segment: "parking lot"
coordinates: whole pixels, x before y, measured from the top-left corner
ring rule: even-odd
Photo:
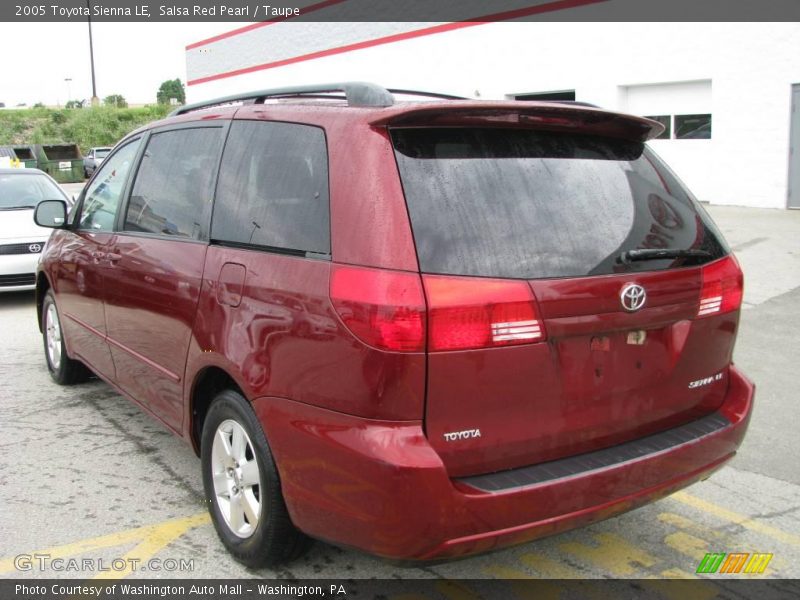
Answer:
[[[307,556],[281,569],[249,572],[231,559],[220,544],[206,515],[198,460],[190,448],[99,380],[68,388],[56,386],[47,375],[32,293],[0,294],[0,335],[3,345],[0,374],[0,577],[47,577],[126,576],[134,570],[129,560],[125,568],[109,571],[52,570],[34,562],[30,570],[13,557],[37,553],[66,558],[160,560],[161,567],[135,571],[136,577],[177,577],[354,578],[386,577],[441,578],[691,578],[706,552],[758,552],[774,554],[763,577],[800,578],[800,438],[797,434],[797,363],[800,334],[800,212],[712,206],[709,210],[744,266],[746,282],[745,301],[735,360],[757,384],[757,403],[746,440],[736,458],[708,480],[661,501],[616,518],[558,536],[492,554],[433,566],[403,567],[319,542]],[[469,590],[461,589],[449,597],[469,598]],[[191,561],[172,569],[172,559]]]

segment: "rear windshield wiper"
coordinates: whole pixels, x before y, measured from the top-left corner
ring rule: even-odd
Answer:
[[[639,261],[685,258],[709,258],[712,256],[710,252],[704,250],[690,249],[633,249],[621,253],[618,258],[619,262],[626,264]]]

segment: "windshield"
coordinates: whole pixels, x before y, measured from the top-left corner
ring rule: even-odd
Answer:
[[[104,158],[109,154],[111,150],[110,148],[105,148],[107,149],[97,149],[95,152],[95,157],[100,159]]]
[[[65,199],[64,195],[55,183],[43,175],[37,174],[14,173],[12,174],[0,174],[0,210],[20,208],[34,208],[42,200]]]
[[[671,171],[642,143],[577,134],[514,129],[466,128],[416,128],[391,131],[422,272],[430,273],[528,279],[583,276],[655,270],[702,264],[725,255],[726,250],[712,222]],[[635,257],[632,261],[629,250],[666,249],[669,253]]]

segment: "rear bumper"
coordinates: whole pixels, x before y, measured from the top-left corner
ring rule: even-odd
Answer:
[[[717,414],[729,423],[690,441],[677,441],[676,445],[611,464],[537,483],[520,485],[488,492],[470,485],[470,478],[451,480],[436,452],[429,445],[419,422],[398,422],[367,420],[281,399],[261,398],[253,404],[264,427],[280,472],[285,499],[294,523],[309,535],[393,559],[420,560],[457,557],[521,543],[610,517],[660,498],[708,476],[734,455],[745,433],[752,408],[754,386],[732,366],[728,393]]]

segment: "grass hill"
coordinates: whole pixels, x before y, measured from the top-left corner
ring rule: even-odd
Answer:
[[[78,109],[33,108],[0,110],[0,145],[19,144],[39,144],[76,143],[84,155],[92,146],[112,146],[126,134],[142,125],[165,116],[173,107],[162,105],[154,105],[134,108],[97,107]]]

